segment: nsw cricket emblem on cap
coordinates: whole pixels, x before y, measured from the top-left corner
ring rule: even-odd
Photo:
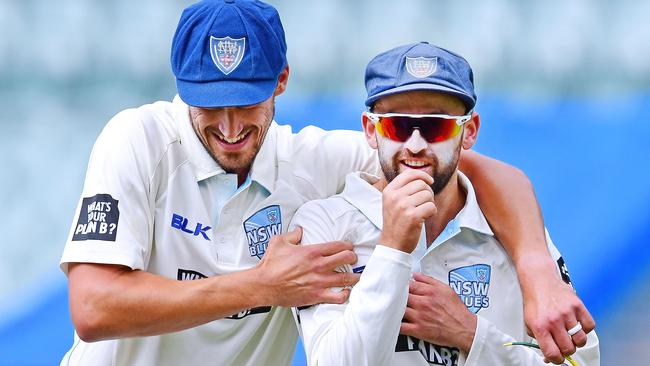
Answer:
[[[409,74],[416,78],[425,78],[433,74],[437,69],[437,57],[430,58],[422,57],[413,58],[406,56],[406,69]]]
[[[227,75],[236,69],[239,65],[243,58],[245,50],[245,38],[234,39],[230,37],[216,38],[218,37],[210,36],[210,51],[212,59],[214,63],[220,71]]]

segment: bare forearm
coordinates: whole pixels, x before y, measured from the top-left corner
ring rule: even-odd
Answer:
[[[548,250],[542,216],[531,183],[524,173],[511,166],[473,152],[464,151],[461,157],[461,169],[470,179],[476,188],[477,199],[493,230],[509,254],[515,264],[524,299],[524,307],[526,324],[538,341],[547,360],[559,363],[564,360],[563,354],[568,355],[575,351],[574,345],[581,346],[587,341],[584,332],[572,337],[568,336],[567,329],[580,322],[587,333],[593,329],[595,324],[591,316],[572,288],[564,283],[558,274],[557,267]]]
[[[460,163],[460,168],[469,178],[475,187],[478,201],[494,232],[508,252],[517,267],[534,263],[538,266],[549,269],[549,273],[555,273],[546,244],[543,219],[531,182],[521,170],[499,161],[471,151],[462,151]]]
[[[265,302],[260,292],[256,292],[257,275],[248,271],[193,281],[176,281],[141,271],[133,271],[124,267],[87,264],[79,264],[70,266],[70,304],[73,321],[81,338],[90,341],[127,337],[156,335],[183,330],[234,314],[242,310],[260,305]]]
[[[297,245],[301,236],[300,229],[272,237],[263,259],[253,268],[229,274],[191,281],[177,281],[142,271],[135,271],[123,266],[86,263],[70,263],[68,271],[71,315],[79,336],[86,341],[127,337],[157,335],[187,329],[258,306],[298,306],[323,302],[342,303],[346,301],[350,291],[332,292],[329,288],[350,286],[358,282],[359,274],[339,273],[334,270],[342,265],[355,263],[357,259],[353,252],[351,243],[335,242],[306,246]]]

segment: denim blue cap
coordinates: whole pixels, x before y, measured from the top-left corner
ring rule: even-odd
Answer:
[[[204,0],[190,6],[183,11],[173,39],[171,53],[171,64],[180,98],[188,105],[208,108],[212,107],[243,106],[257,104],[271,97],[275,89],[279,75],[287,63],[285,34],[277,10],[269,5],[257,0]]]
[[[468,62],[462,57],[452,52],[425,42],[420,42],[397,47],[378,55],[370,61],[366,68],[365,81],[367,93],[366,106],[371,107],[375,101],[385,96],[398,93],[417,90],[430,90],[453,95],[459,98],[466,105],[468,112],[475,107],[477,97],[474,91],[473,72]]]

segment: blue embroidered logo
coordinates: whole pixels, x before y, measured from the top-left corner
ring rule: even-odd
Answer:
[[[488,293],[490,282],[491,266],[484,264],[478,264],[454,269],[449,272],[449,284],[460,297],[463,302],[471,312],[476,314],[480,309],[489,307],[489,300]]]
[[[282,232],[281,211],[279,205],[272,205],[258,211],[247,219],[244,223],[244,228],[249,247],[249,253],[251,257],[256,256],[261,259],[267,248],[271,236],[281,234]]]
[[[227,75],[236,69],[239,65],[243,58],[245,50],[245,38],[234,39],[230,37],[219,38],[211,36],[210,39],[210,53],[214,63],[220,71]]]
[[[433,74],[437,69],[437,57],[430,58],[420,57],[414,58],[406,57],[406,69],[409,74],[416,78],[425,78]]]
[[[200,223],[197,223],[194,229],[188,229],[189,219],[173,212],[171,224],[171,227],[182,231],[186,233],[191,234],[195,236],[201,235],[206,240],[211,241],[206,232],[212,228],[209,226],[204,226]]]

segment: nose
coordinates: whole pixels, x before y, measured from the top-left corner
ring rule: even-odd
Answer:
[[[409,138],[405,143],[404,147],[413,154],[416,154],[423,150],[427,148],[427,143],[425,139],[421,135],[420,131],[417,129],[415,129]]]
[[[221,115],[219,121],[218,127],[223,136],[227,138],[234,138],[238,136],[243,131],[244,125],[238,117],[237,108],[233,107],[223,107]]]

